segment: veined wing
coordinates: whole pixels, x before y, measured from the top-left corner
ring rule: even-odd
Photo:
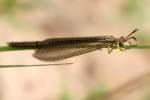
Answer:
[[[34,57],[40,60],[45,61],[57,61],[65,59],[76,56],[87,53],[94,51],[101,48],[100,46],[91,47],[85,46],[87,47],[77,48],[73,47],[75,48],[56,48],[58,49],[50,48],[42,48],[36,51],[33,55],[33,57]]]

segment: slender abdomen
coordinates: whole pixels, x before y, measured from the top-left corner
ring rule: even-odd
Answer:
[[[25,48],[39,48],[43,46],[44,44],[40,42],[42,41],[27,41],[25,42],[8,42],[8,44],[7,42],[8,46],[12,47]]]

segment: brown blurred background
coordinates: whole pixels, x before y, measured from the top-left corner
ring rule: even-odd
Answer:
[[[90,53],[59,62],[57,63],[66,62],[71,62],[75,63],[71,65],[57,66],[38,67],[18,68],[6,68],[0,69],[0,100],[150,100],[149,78],[150,72],[150,55],[149,50],[133,49],[122,52],[118,50],[114,50],[111,54],[108,54],[106,49],[101,50]],[[136,33],[139,44],[150,44],[150,25],[150,11],[149,0],[58,0],[0,0],[0,45],[6,45],[6,42],[13,41],[27,41],[42,40],[55,37],[67,37],[90,36],[112,35],[118,37],[126,35],[135,28],[138,28],[140,31]],[[0,65],[8,64],[6,65],[23,64],[37,64],[46,63],[35,59],[31,56],[34,51],[31,50],[27,51],[0,52]]]

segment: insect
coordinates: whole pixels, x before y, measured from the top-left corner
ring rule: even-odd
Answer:
[[[69,58],[83,54],[88,53],[93,51],[98,50],[102,48],[108,48],[108,53],[111,53],[114,48],[119,48],[121,51],[127,49],[123,47],[125,43],[129,43],[127,44],[132,45],[132,43],[127,40],[131,40],[130,39],[136,40],[136,38],[132,36],[138,29],[135,29],[125,37],[116,38],[112,36],[104,36],[86,37],[80,37],[62,38],[57,38],[47,39],[43,41],[33,41],[15,42],[8,42],[8,46],[12,47],[13,48],[32,48],[36,50],[32,56],[40,60],[45,61],[57,61]]]

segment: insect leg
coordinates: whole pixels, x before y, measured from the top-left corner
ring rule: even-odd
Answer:
[[[109,54],[113,51],[113,47],[112,49],[109,45],[107,49],[108,50],[108,54]]]

